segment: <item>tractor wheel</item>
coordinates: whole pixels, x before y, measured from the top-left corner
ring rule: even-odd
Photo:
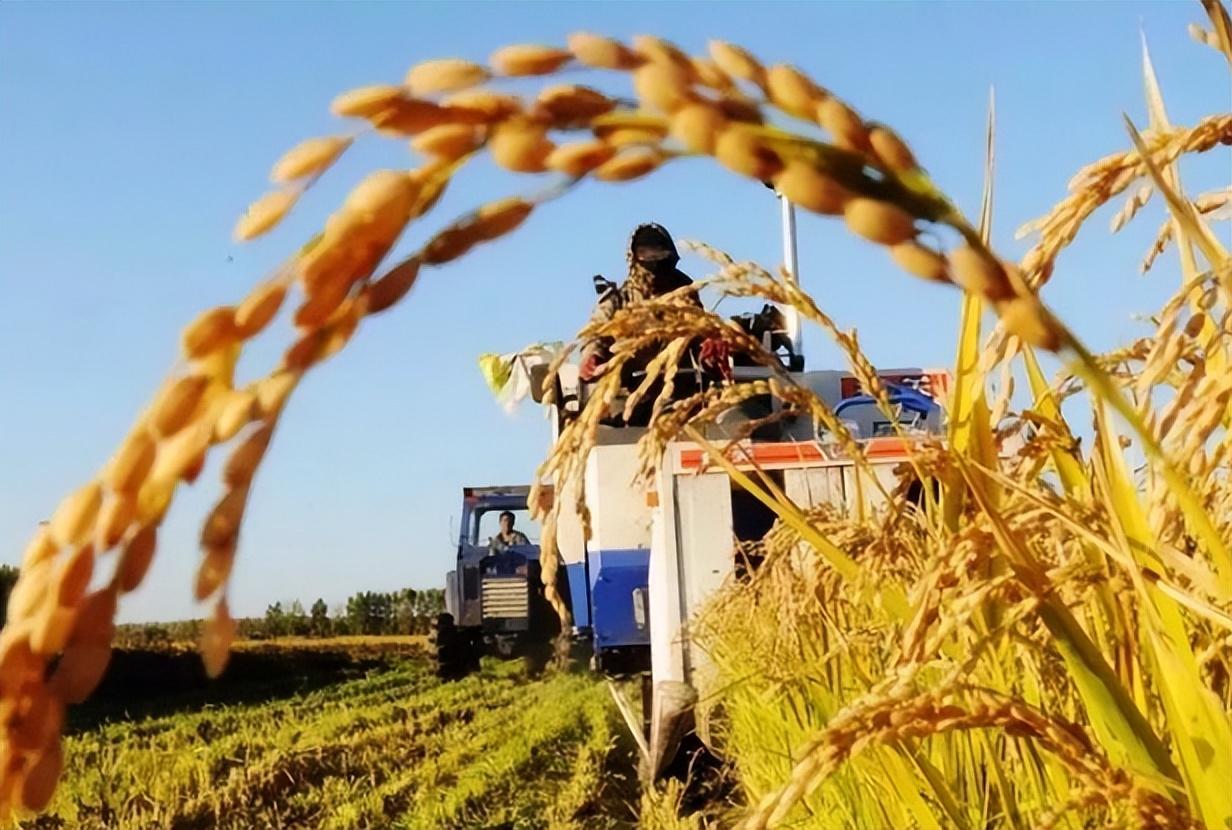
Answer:
[[[437,676],[445,680],[458,679],[466,675],[470,669],[468,639],[457,631],[451,614],[443,613],[438,616],[429,634],[429,638]]]

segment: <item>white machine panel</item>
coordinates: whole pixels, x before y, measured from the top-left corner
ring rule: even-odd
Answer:
[[[586,479],[587,502],[591,515],[590,550],[625,550],[650,547],[652,512],[646,501],[647,486],[636,483],[639,466],[637,444],[631,443],[593,447],[587,460]]]
[[[681,622],[686,632],[688,622],[716,593],[733,570],[734,560],[731,496],[731,484],[726,474],[713,473],[702,475],[681,475],[675,477],[675,495],[677,511],[676,544],[682,573],[680,583],[683,616]],[[697,686],[705,685],[698,674],[705,674],[708,662],[704,654],[690,642],[685,651],[685,679]]]
[[[832,504],[841,509],[844,505],[843,477],[841,468],[833,466],[789,469],[784,471],[784,485],[787,496],[800,508],[807,509],[823,504]]]

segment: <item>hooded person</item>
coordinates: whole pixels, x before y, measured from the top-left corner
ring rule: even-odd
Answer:
[[[651,299],[691,285],[693,281],[677,268],[680,257],[670,234],[660,224],[640,224],[631,235],[628,253],[628,274],[624,283],[618,286],[599,277],[595,278],[596,290],[602,292],[590,320],[591,324],[609,321],[624,307]],[[582,347],[579,377],[586,382],[597,380],[611,356],[612,339],[604,337],[590,339]],[[701,303],[696,294],[687,294],[688,300],[700,307]]]

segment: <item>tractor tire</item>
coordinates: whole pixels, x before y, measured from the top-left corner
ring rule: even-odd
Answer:
[[[451,680],[463,678],[471,669],[469,639],[455,628],[452,615],[444,613],[437,616],[429,635],[429,640],[433,657],[434,666],[437,677],[443,680]]]

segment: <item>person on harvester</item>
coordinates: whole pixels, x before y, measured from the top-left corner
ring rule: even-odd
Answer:
[[[623,307],[649,300],[692,285],[693,281],[677,267],[680,257],[671,235],[660,224],[648,223],[637,226],[631,237],[628,255],[628,274],[625,282],[618,286],[600,276],[593,277],[600,296],[590,320],[592,324],[610,321]],[[580,379],[585,382],[593,382],[603,375],[611,358],[612,337],[594,337],[584,344],[581,353]],[[701,368],[710,376],[728,377],[727,352],[721,340],[712,337],[702,343],[696,357]],[[637,386],[634,375],[643,369],[653,355],[647,355],[625,363],[622,385],[629,390]],[[697,294],[693,292],[684,294],[685,300],[701,308]],[[649,394],[647,403],[652,402],[655,396]]]

